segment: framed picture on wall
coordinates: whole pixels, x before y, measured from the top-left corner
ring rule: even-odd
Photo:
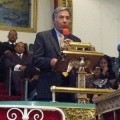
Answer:
[[[37,0],[0,0],[0,30],[9,30],[14,29],[18,31],[35,32],[36,32],[37,22]]]
[[[57,6],[62,6],[72,8],[72,0],[54,0],[54,8],[59,7]]]

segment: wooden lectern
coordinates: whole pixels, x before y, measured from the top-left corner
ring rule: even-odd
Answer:
[[[87,73],[90,73],[95,65],[97,64],[101,56],[105,55],[104,54],[99,52],[96,52],[93,47],[90,43],[75,42],[71,42],[68,47],[68,50],[65,50],[61,51],[61,57],[58,61],[55,67],[55,69],[56,71],[67,72],[69,73],[71,69],[76,68],[77,70],[77,74],[76,87],[83,88],[87,87],[86,86],[85,78]],[[85,94],[77,94],[78,103],[79,102],[86,102],[87,95]]]

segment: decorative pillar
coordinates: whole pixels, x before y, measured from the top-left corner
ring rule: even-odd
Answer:
[[[86,72],[81,72],[79,71],[78,73],[76,86],[79,88],[85,88],[86,86],[86,81],[85,83],[86,76]],[[77,93],[77,97],[78,103],[87,103],[88,102],[87,98],[87,94],[79,93]]]

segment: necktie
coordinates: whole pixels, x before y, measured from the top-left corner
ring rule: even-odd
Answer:
[[[11,47],[14,51],[14,44],[11,44]]]
[[[22,59],[22,55],[20,53],[19,55],[20,59]]]
[[[61,49],[62,51],[63,49],[65,44],[64,43],[64,35],[60,34],[58,39],[59,41],[59,45]],[[68,76],[68,72],[62,72],[62,74],[65,78],[66,77]]]
[[[59,42],[59,45],[61,49],[64,45],[64,35],[60,34],[58,38]]]

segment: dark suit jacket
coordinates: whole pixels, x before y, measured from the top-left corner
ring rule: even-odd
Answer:
[[[7,67],[11,67],[14,68],[16,64],[17,65],[18,64],[28,66],[26,65],[30,65],[32,62],[32,54],[27,53],[29,54],[23,54],[22,58],[19,57],[16,53],[12,53],[12,54],[6,57],[6,65]]]
[[[26,66],[26,67],[32,63],[32,54],[23,54],[22,58],[19,57],[16,53],[12,53],[12,54],[6,57],[6,67],[8,70],[10,66],[12,69],[11,80],[12,78],[13,84],[14,82],[16,92],[21,92],[22,83],[24,83],[22,81],[24,77],[23,74],[24,76],[24,71],[14,71],[14,67],[18,64]]]
[[[60,86],[61,86],[63,82],[62,77],[63,77],[61,73],[53,71],[52,70],[52,66],[51,68],[50,62],[52,58],[57,58],[57,59],[61,56],[61,52],[58,41],[56,33],[54,29],[52,29],[47,31],[41,32],[39,32],[36,36],[36,37],[33,50],[33,60],[36,67],[40,68],[40,80],[38,81],[37,90],[38,97],[41,98],[50,99],[51,97],[50,87],[53,85]],[[81,40],[75,36],[71,34],[68,37],[74,41],[78,42],[78,41],[80,42]]]
[[[0,58],[1,56],[0,65],[0,69],[1,79],[6,79],[6,75],[5,64],[6,55],[3,53],[7,50],[8,50],[12,52],[14,52],[14,49],[15,45],[13,44],[8,43],[10,42],[3,42],[2,44],[1,42],[0,49]]]
[[[10,42],[4,42],[3,41],[2,46],[1,50],[3,54],[6,50],[10,50],[12,52],[16,51],[14,49],[15,45],[13,44],[8,43]]]

